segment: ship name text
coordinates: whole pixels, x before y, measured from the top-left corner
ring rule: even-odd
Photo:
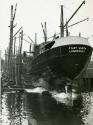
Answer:
[[[86,49],[86,47],[82,47],[74,46],[70,46],[69,49],[69,53],[85,53]]]

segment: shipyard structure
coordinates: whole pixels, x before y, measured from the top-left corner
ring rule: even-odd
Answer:
[[[29,75],[30,76],[28,76],[30,80],[29,85],[35,87],[39,86],[48,88],[49,89],[54,89],[59,88],[59,89],[67,85],[68,83],[71,84],[77,79],[81,76],[82,73],[86,70],[88,65],[91,58],[92,52],[92,47],[89,45],[88,40],[87,38],[84,38],[79,35],[80,36],[69,36],[68,29],[71,26],[68,26],[68,25],[70,21],[85,2],[86,1],[83,1],[78,8],[64,25],[63,6],[61,6],[61,13],[60,32],[60,36],[58,36],[54,35],[53,39],[51,41],[47,40],[46,26],[46,22],[44,27],[42,23],[45,41],[43,43],[39,44],[34,44],[31,52],[32,54],[29,61],[28,65],[29,65],[27,70]],[[86,19],[83,20],[78,22],[74,24],[73,25],[77,24],[86,20]],[[26,77],[26,76],[25,74],[24,77]]]
[[[73,87],[77,87],[77,85],[83,85],[83,81],[82,84],[77,81],[81,80],[81,75],[84,81],[84,77],[86,77],[85,73],[88,69],[87,68],[89,64],[91,57],[93,48],[89,45],[88,40],[87,38],[81,37],[81,35],[77,36],[70,36],[68,30],[69,28],[82,22],[88,20],[88,18],[85,19],[77,22],[71,25],[68,24],[82,6],[82,5],[86,4],[84,0],[68,20],[64,24],[64,19],[63,6],[61,6],[60,33],[58,34],[54,34],[51,41],[47,38],[47,34],[46,21],[43,26],[42,22],[41,24],[44,35],[44,40],[45,41],[40,44],[37,43],[37,41],[34,42],[30,39],[33,42],[30,44],[30,48],[28,52],[27,52],[23,50],[23,55],[22,52],[22,43],[24,39],[23,37],[23,33],[22,26],[14,35],[13,33],[15,14],[13,15],[13,6],[11,6],[11,10],[10,31],[10,41],[8,51],[7,57],[6,55],[6,60],[8,84],[12,83],[11,85],[16,87],[18,86],[26,88],[41,87],[43,87],[49,89],[49,90],[58,89],[64,88],[65,86],[72,85]],[[15,50],[16,38],[18,38],[14,36],[19,32],[19,45],[17,53]],[[16,6],[15,9],[16,11]],[[13,48],[14,45],[14,50]],[[28,55],[29,52],[29,57]]]

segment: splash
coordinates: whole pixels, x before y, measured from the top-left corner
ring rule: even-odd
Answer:
[[[59,93],[55,91],[51,92],[53,98],[59,103],[61,103],[71,106],[73,105],[73,100],[75,100],[78,96],[78,94],[74,93],[65,93],[63,92]]]
[[[37,87],[37,88],[30,89],[26,89],[24,90],[28,93],[38,93],[42,94],[42,92],[47,91],[47,90],[41,87]]]

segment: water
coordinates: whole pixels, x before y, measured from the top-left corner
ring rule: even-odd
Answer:
[[[49,93],[44,90],[41,93],[40,91],[42,90],[39,89],[35,89],[39,91],[40,92],[35,91],[27,91],[27,90],[23,92],[18,91],[14,91],[4,92],[2,95],[1,105],[0,105],[2,110],[0,112],[0,125],[93,125],[93,93],[80,93],[82,94],[71,93],[67,94],[63,93],[58,93],[54,92],[54,91]]]

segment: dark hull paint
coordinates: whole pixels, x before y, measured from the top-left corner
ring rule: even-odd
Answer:
[[[39,55],[34,59],[32,60],[30,72],[31,78],[32,83],[37,86],[41,85],[41,86],[43,85],[44,87],[44,82],[47,83],[52,84],[52,81],[55,80],[59,80],[59,82],[57,81],[57,84],[62,84],[62,81],[71,80],[75,79],[87,66],[90,60],[90,59],[92,52],[92,48],[88,46],[84,45],[69,45],[67,46],[63,46],[55,48],[48,50],[43,53]],[[39,82],[40,80],[41,84],[39,84]],[[41,80],[42,79],[44,80]],[[55,83],[56,85],[56,82]],[[38,82],[38,85],[37,84]]]

